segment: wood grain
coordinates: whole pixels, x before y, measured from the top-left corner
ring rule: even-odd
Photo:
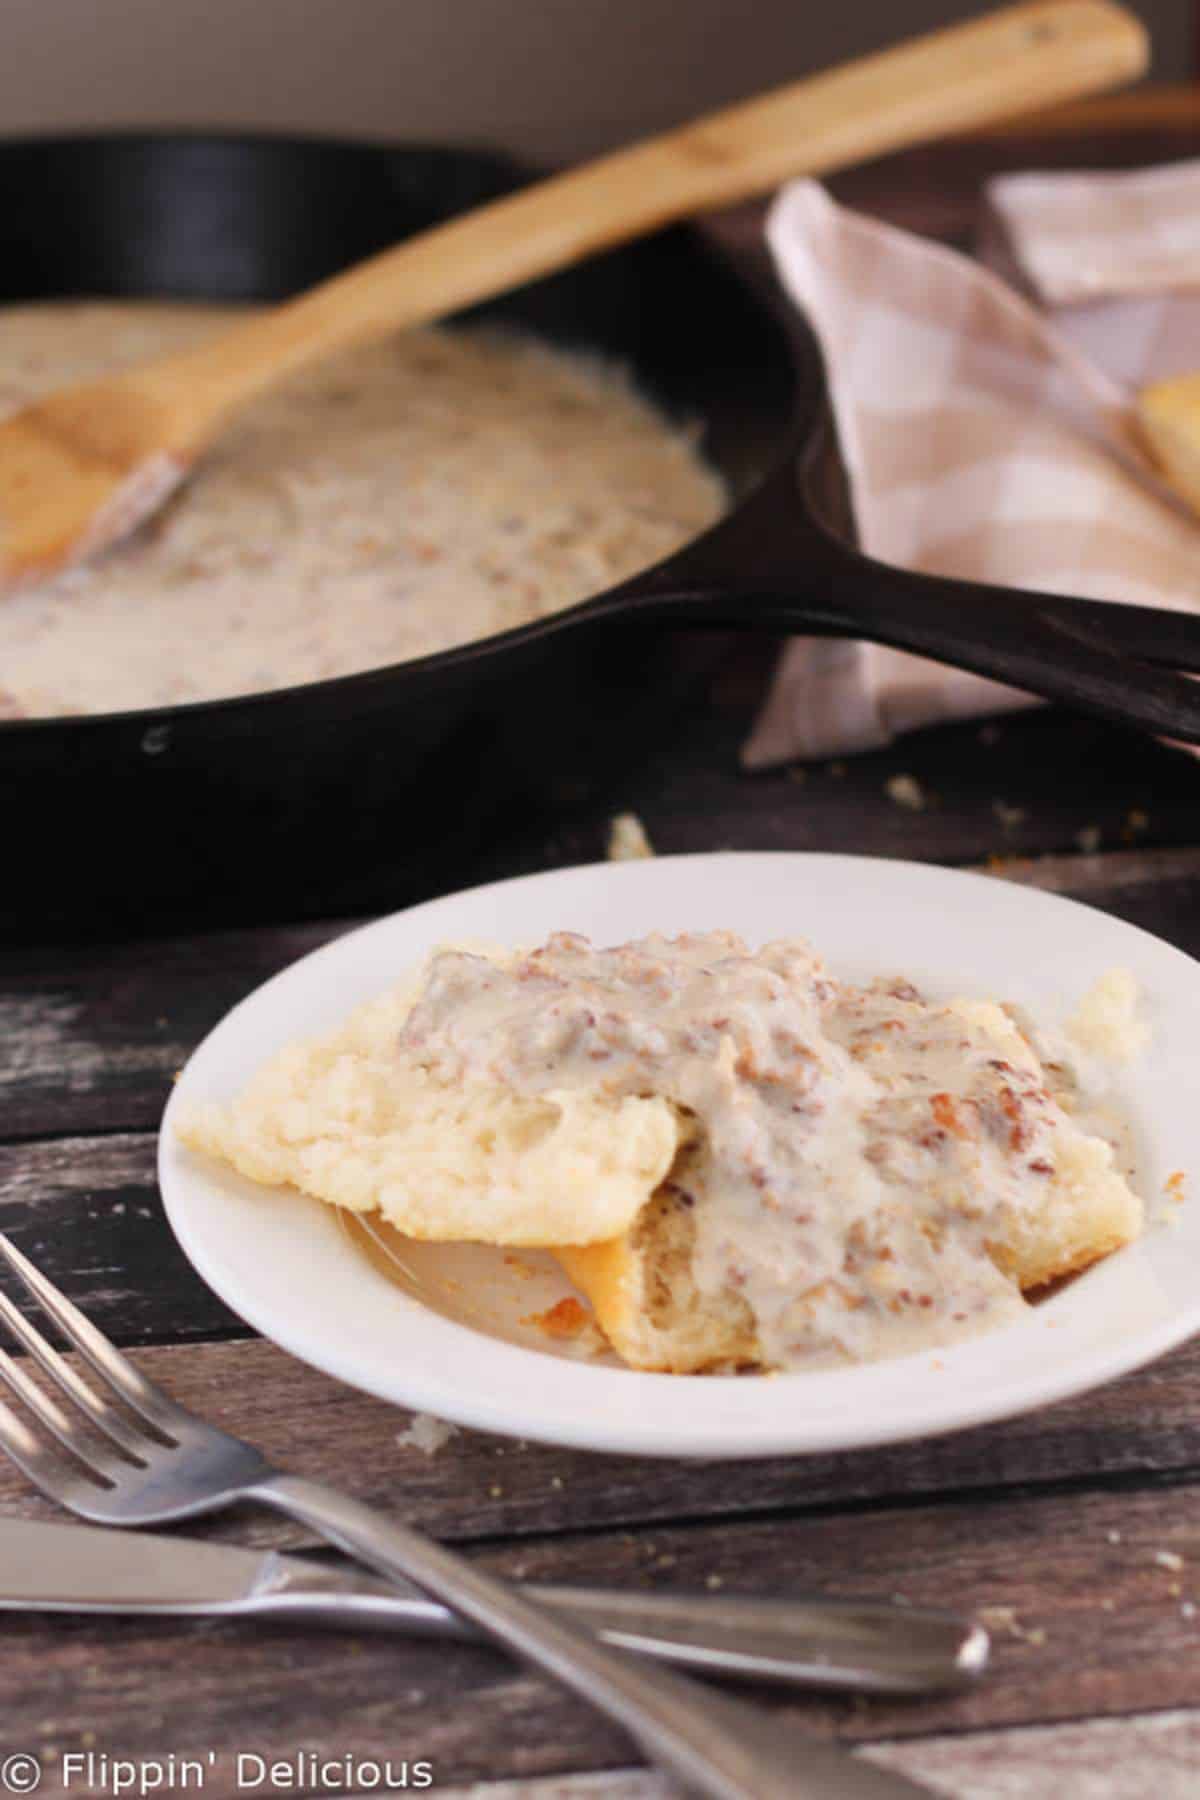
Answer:
[[[568,1533],[480,1550],[485,1565],[510,1577],[695,1588],[712,1579],[750,1590],[902,1595],[913,1603],[957,1604],[991,1622],[994,1660],[986,1680],[966,1694],[916,1702],[863,1701],[756,1691],[756,1698],[793,1722],[798,1733],[855,1743],[1126,1714],[1191,1705],[1200,1580],[1200,1489],[1186,1485],[1173,1490],[1047,1495],[978,1503],[861,1510],[711,1526],[665,1526],[652,1532]],[[327,1755],[430,1755],[444,1781],[607,1767],[628,1759],[618,1736],[580,1706],[483,1648],[314,1632],[271,1633],[218,1624],[14,1617],[0,1625],[5,1694],[0,1751],[49,1743],[76,1749],[85,1728],[96,1733],[96,1747],[138,1755],[169,1745],[181,1754],[214,1743],[284,1755],[303,1745]]]
[[[696,714],[681,723],[672,757],[631,774],[599,800],[585,797],[549,839],[534,830],[478,864],[484,878],[600,857],[608,818],[613,809],[637,811],[660,854],[729,848],[812,850],[904,857],[950,864],[975,864],[1003,858],[1079,854],[1083,841],[1104,851],[1190,847],[1195,837],[1196,770],[1190,759],[1141,738],[1047,709],[1001,722],[923,732],[887,750],[748,777],[738,767],[738,753],[751,713],[732,707],[718,714]],[[897,804],[887,785],[897,773],[914,777],[925,802],[920,811]]]
[[[871,1762],[895,1768],[959,1800],[1062,1800],[1146,1800],[1194,1800],[1200,1755],[1200,1712],[1180,1709],[1101,1721],[956,1734],[865,1746],[858,1752]],[[648,1770],[630,1767],[560,1780],[485,1783],[469,1789],[470,1800],[677,1800],[665,1779]],[[442,1800],[467,1800],[468,1789],[449,1789]]]
[[[116,1134],[105,1137],[69,1137],[0,1147],[0,1224],[52,1278],[66,1286],[99,1326],[122,1344],[161,1338],[183,1341],[202,1336],[244,1334],[245,1329],[191,1270],[165,1220],[155,1180],[156,1136]]]
[[[346,928],[334,920],[316,925],[286,925],[268,930],[222,932],[114,944],[0,948],[0,1139],[156,1124],[174,1074],[210,1026],[251,988]]]
[[[741,1462],[690,1462],[574,1452],[464,1430],[432,1457],[398,1441],[409,1421],[408,1413],[341,1385],[257,1338],[252,1341],[158,1346],[132,1352],[136,1361],[182,1403],[234,1433],[249,1437],[282,1466],[353,1488],[363,1499],[386,1508],[401,1507],[415,1522],[446,1539],[464,1542],[670,1524],[789,1520],[846,1507],[907,1508],[934,1500],[988,1503],[1017,1495],[1091,1487],[1119,1493],[1138,1483],[1164,1488],[1193,1479],[1200,1468],[1200,1420],[1194,1399],[1200,1379],[1200,1343],[1093,1393],[996,1426],[859,1452]],[[194,1527],[265,1547],[297,1547],[310,1541],[295,1525],[267,1513]],[[0,1511],[17,1516],[56,1517],[14,1469],[0,1462]]]

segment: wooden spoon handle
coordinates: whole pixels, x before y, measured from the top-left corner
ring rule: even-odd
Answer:
[[[1139,22],[1112,0],[1032,0],[797,82],[538,183],[407,241],[154,372],[178,406],[184,395],[173,376],[196,395],[196,428],[205,435],[224,414],[290,370],[330,352],[447,315],[672,221],[761,193],[786,178],[829,171],[861,158],[1117,84],[1140,73],[1147,62],[1146,36]]]

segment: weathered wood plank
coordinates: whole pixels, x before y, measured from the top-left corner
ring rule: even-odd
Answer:
[[[918,1742],[872,1745],[863,1752],[868,1760],[896,1768],[959,1800],[1103,1800],[1194,1800],[1200,1766],[1200,1712],[1176,1709],[1118,1719],[1086,1719],[1059,1725],[951,1735]]]
[[[443,1790],[441,1800],[679,1800],[678,1791],[668,1779],[648,1769],[628,1767],[591,1774],[557,1778],[476,1783],[468,1788],[459,1787]]]
[[[260,1446],[287,1469],[346,1485],[373,1504],[398,1509],[438,1535],[462,1541],[637,1526],[656,1529],[674,1520],[709,1521],[820,1515],[837,1506],[914,1505],[932,1497],[987,1498],[1070,1485],[1180,1482],[1200,1471],[1200,1427],[1195,1400],[1200,1378],[1200,1342],[1094,1394],[985,1429],[854,1453],[748,1462],[690,1462],[593,1455],[462,1431],[431,1457],[399,1441],[410,1415],[313,1371],[262,1340],[136,1349],[134,1359],[184,1404]],[[215,1522],[207,1529],[243,1541],[294,1547],[308,1541],[296,1526],[266,1513]],[[0,1513],[51,1518],[57,1515],[0,1459]]]
[[[987,872],[996,876],[1084,901],[1161,937],[1192,954],[1200,954],[1200,850],[1181,848],[1115,852],[1107,854],[1004,859],[989,864]]]
[[[68,1287],[102,1329],[124,1344],[158,1338],[174,1340],[246,1332],[242,1325],[193,1272],[177,1244],[163,1214],[155,1177],[156,1137],[138,1133],[89,1138],[72,1137],[0,1147],[0,1223],[52,1278]]]
[[[1200,1763],[1200,1712],[1175,1710],[1107,1720],[1083,1720],[1061,1725],[942,1736],[866,1746],[857,1754],[932,1785],[951,1800],[1060,1800],[1063,1794],[1078,1800],[1194,1800]],[[551,1800],[678,1800],[668,1780],[646,1769],[628,1768],[562,1779],[488,1783],[445,1791],[443,1800]]]
[[[1200,1681],[1200,1488],[1172,1492],[1098,1493],[1011,1499],[991,1505],[947,1505],[626,1533],[574,1534],[485,1549],[485,1564],[510,1576],[702,1587],[709,1578],[761,1591],[826,1587],[849,1594],[902,1592],[913,1603],[955,1603],[993,1621],[994,1663],[985,1681],[968,1694],[905,1703],[757,1693],[803,1735],[854,1742],[914,1739],[909,1766],[921,1771],[924,1737],[1191,1707]],[[629,1759],[618,1735],[578,1705],[485,1649],[307,1632],[269,1633],[232,1626],[14,1617],[0,1624],[0,1751],[87,1748],[129,1756],[246,1748],[283,1757],[304,1748],[324,1756],[428,1756],[443,1782],[618,1767]],[[218,1777],[205,1791],[220,1795],[232,1790]]]
[[[1147,738],[1047,708],[996,721],[924,731],[879,752],[748,776],[739,768],[738,751],[754,705],[746,695],[747,664],[729,674],[730,692],[722,705],[682,720],[669,756],[630,773],[604,802],[639,812],[661,853],[721,849],[794,849],[861,853],[963,864],[1002,858],[1074,853],[1081,834],[1099,832],[1099,849],[1190,847],[1196,842],[1194,761]],[[586,798],[551,836],[535,830],[478,862],[478,881],[601,855],[606,810]],[[898,772],[914,777],[927,801],[922,811],[896,804],[886,785]]]
[[[0,1139],[154,1124],[162,1111],[173,1076],[197,1042],[231,1005],[282,967],[336,935],[346,926],[333,922],[104,945],[0,949]]]
[[[1051,892],[1061,893],[1091,902],[1097,896],[1106,909],[1116,911],[1122,899],[1131,905],[1167,887],[1192,888],[1200,884],[1200,849],[1186,847],[1174,849],[1147,849],[1028,858],[1002,858],[982,866],[985,872]]]
[[[646,1769],[627,1767],[593,1774],[527,1781],[477,1783],[470,1787],[445,1790],[442,1800],[509,1800],[678,1800],[678,1792],[666,1778]]]

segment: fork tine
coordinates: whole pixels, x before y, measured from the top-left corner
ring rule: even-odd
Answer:
[[[0,1399],[0,1447],[44,1496],[64,1504],[70,1504],[68,1495],[85,1485],[95,1493],[99,1486],[68,1464],[64,1458],[47,1447],[17,1414],[4,1401]]]
[[[49,1434],[81,1464],[99,1485],[110,1486],[114,1483],[104,1466],[104,1460],[86,1439],[75,1419],[69,1416],[50,1395],[43,1392],[5,1350],[0,1347],[0,1380],[25,1406],[41,1428]]]
[[[118,1393],[125,1403],[170,1444],[176,1442],[171,1429],[186,1420],[187,1416],[163,1391],[141,1374],[125,1356],[21,1253],[5,1234],[0,1233],[0,1252],[36,1300],[99,1377]]]
[[[84,1414],[100,1434],[132,1461],[143,1464],[145,1450],[149,1447],[140,1425],[136,1426],[88,1386],[76,1371],[25,1317],[7,1294],[0,1290],[0,1317],[8,1326],[13,1335],[55,1384]]]

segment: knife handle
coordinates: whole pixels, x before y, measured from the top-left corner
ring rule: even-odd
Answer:
[[[540,1586],[532,1591],[545,1603],[566,1609],[612,1643],[700,1672],[811,1687],[832,1687],[893,1694],[943,1691],[967,1685],[983,1671],[990,1645],[983,1627],[949,1613],[878,1602],[762,1598],[709,1591],[646,1593]]]
[[[699,1673],[810,1688],[836,1688],[883,1694],[922,1694],[959,1688],[973,1681],[986,1666],[990,1642],[983,1628],[948,1612],[871,1601],[761,1598],[739,1594],[637,1591],[529,1585],[530,1596],[588,1626],[607,1643]],[[256,1595],[246,1610],[290,1620],[436,1636],[474,1638],[477,1634],[445,1608],[414,1591],[410,1594],[281,1557],[277,1585]]]

